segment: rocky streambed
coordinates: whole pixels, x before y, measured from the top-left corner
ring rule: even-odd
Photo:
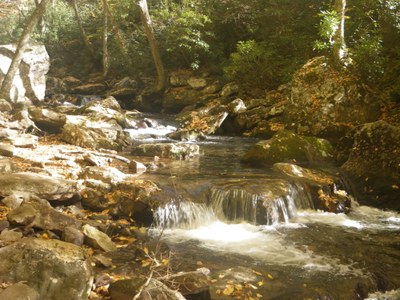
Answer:
[[[398,270],[399,213],[359,205],[352,196],[356,196],[360,203],[387,209],[398,209],[398,127],[391,114],[378,121],[376,106],[364,107],[372,99],[356,92],[367,90],[346,77],[344,82],[322,57],[309,62],[295,76],[292,83],[267,93],[264,99],[240,99],[238,85],[231,83],[223,85],[208,75],[196,77],[183,73],[170,75],[170,87],[162,98],[147,102],[141,106],[161,105],[168,112],[179,113],[171,125],[135,110],[124,110],[121,105],[129,106],[125,100],[138,92],[135,80],[126,78],[109,86],[104,83],[84,83],[75,78],[52,79],[51,98],[36,105],[0,102],[0,262],[1,298],[60,299],[231,299],[364,299],[372,292],[393,291],[394,298],[400,286]],[[357,116],[341,113],[347,103],[362,108]],[[241,135],[246,137],[209,137],[217,133]]]

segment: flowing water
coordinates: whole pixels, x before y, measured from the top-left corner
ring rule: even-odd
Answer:
[[[335,214],[315,210],[307,190],[295,182],[288,182],[269,169],[254,169],[239,163],[244,152],[255,140],[241,138],[211,137],[199,143],[202,154],[199,158],[185,161],[169,161],[166,167],[146,173],[145,177],[157,183],[162,189],[159,200],[165,204],[154,212],[156,223],[151,232],[155,237],[162,232],[162,238],[172,251],[174,264],[178,270],[192,270],[199,267],[209,268],[213,279],[211,294],[213,299],[270,299],[400,299],[400,214],[359,205],[353,201],[350,214]],[[146,142],[166,141],[162,134],[156,135],[145,137]],[[267,198],[272,199],[267,207],[260,205]]]

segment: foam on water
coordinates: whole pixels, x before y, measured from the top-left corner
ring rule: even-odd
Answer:
[[[177,128],[173,126],[169,125],[165,126],[160,125],[156,127],[141,128],[135,129],[127,129],[128,134],[129,133],[132,140],[148,141],[152,141],[165,138],[167,134],[174,132]]]
[[[398,290],[393,290],[385,292],[378,292],[372,293],[367,296],[369,297],[363,300],[396,300],[400,299],[400,289],[396,289]]]
[[[213,251],[235,253],[248,256],[268,264],[289,266],[302,267],[307,271],[331,272],[339,275],[354,274],[363,275],[363,271],[348,265],[341,264],[339,260],[332,258],[318,255],[303,246],[297,246],[285,240],[285,235],[278,231],[272,226],[257,226],[246,223],[234,224],[230,224],[219,221],[215,221],[192,229],[168,229],[164,231],[164,238],[170,242],[175,243],[183,243],[192,240],[196,240],[201,242],[199,246]]]

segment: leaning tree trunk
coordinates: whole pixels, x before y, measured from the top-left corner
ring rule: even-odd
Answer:
[[[346,55],[345,32],[345,18],[346,4],[346,0],[335,0],[334,8],[338,15],[339,19],[339,24],[338,28],[335,33],[334,37],[333,54],[334,60],[337,66],[344,66],[345,64]]]
[[[13,81],[16,74],[19,68],[22,58],[27,46],[31,35],[34,29],[38,22],[42,17],[46,10],[47,4],[52,0],[42,0],[39,5],[37,5],[34,11],[30,17],[24,29],[20,38],[12,60],[11,64],[5,77],[2,83],[0,90],[0,98],[4,98],[9,100],[9,96]]]
[[[74,11],[75,16],[78,26],[82,40],[86,48],[90,55],[94,62],[96,60],[94,51],[91,43],[87,36],[87,35],[82,24],[81,18],[79,12],[78,6],[76,0],[73,0],[69,3],[71,4]]]
[[[120,29],[117,24],[115,19],[108,5],[108,3],[107,1],[103,2],[104,8],[105,9],[106,9],[109,20],[111,22],[112,28],[112,29],[115,33],[117,41],[121,49],[122,54],[125,56],[125,59],[128,59],[128,48],[122,34]]]
[[[147,0],[139,0],[138,5],[140,9],[141,17],[142,21],[150,47],[153,59],[157,72],[158,80],[157,87],[157,91],[161,91],[165,89],[166,83],[166,76],[164,66],[162,62],[158,47],[157,42],[155,38],[151,19],[148,11]]]
[[[103,77],[106,78],[108,74],[109,70],[109,62],[108,41],[108,14],[107,9],[108,5],[107,0],[102,0],[103,8],[103,53],[102,57],[103,73]]]

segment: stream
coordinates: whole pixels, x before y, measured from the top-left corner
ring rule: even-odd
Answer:
[[[178,161],[165,160],[166,166],[145,173],[142,177],[156,182],[162,190],[160,200],[166,204],[154,212],[156,223],[150,232],[156,237],[162,234],[162,239],[170,248],[175,271],[189,271],[201,267],[210,268],[212,277],[211,298],[216,299],[324,299],[400,299],[400,214],[359,205],[354,200],[350,214],[335,214],[315,210],[305,191],[299,185],[291,184],[285,187],[286,194],[276,200],[266,222],[259,224],[256,204],[260,193],[282,184],[282,178],[271,169],[255,169],[240,163],[240,156],[257,140],[237,137],[220,137],[214,136],[198,143],[202,155],[194,159]],[[139,137],[134,143],[171,142],[164,135],[174,130],[174,125],[161,124],[150,130],[140,132],[131,132],[132,136]]]

